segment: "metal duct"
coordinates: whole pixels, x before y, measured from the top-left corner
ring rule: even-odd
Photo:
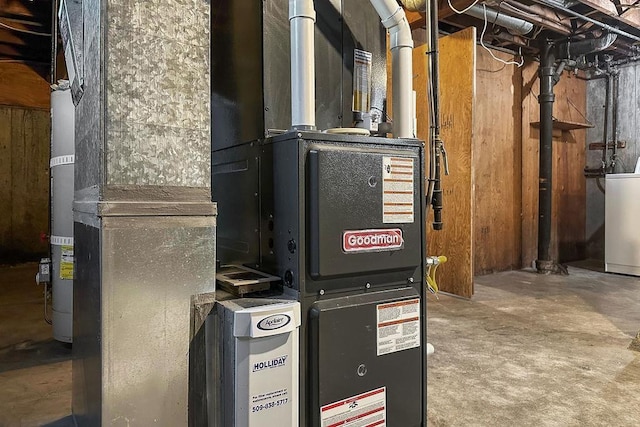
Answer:
[[[314,36],[316,17],[313,0],[289,0],[289,11],[291,46],[291,124],[293,129],[311,130],[316,128],[315,113],[315,65]]]
[[[401,2],[407,10],[417,12],[424,12],[426,11],[426,7],[427,1],[425,0],[401,0]]]
[[[509,32],[515,35],[525,35],[529,33],[533,30],[534,25],[527,21],[506,15],[503,13],[481,5],[476,4],[465,12],[465,14],[484,20],[485,18],[485,7],[486,7],[486,17],[487,21],[494,24],[505,28],[509,30]]]
[[[398,138],[414,138],[413,127],[414,123],[413,92],[413,72],[412,67],[413,41],[410,27],[403,9],[395,0],[371,0],[371,3],[380,17],[383,25],[388,30],[390,37],[390,48],[392,55],[392,75],[393,137]]]
[[[612,33],[608,33],[598,38],[576,41],[575,42],[569,41],[559,44],[557,48],[558,54],[558,58],[567,59],[574,59],[580,56],[587,54],[601,51],[611,46],[617,38],[617,35]]]

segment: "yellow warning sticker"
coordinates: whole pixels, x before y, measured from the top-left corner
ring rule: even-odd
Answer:
[[[60,278],[64,280],[72,280],[74,277],[74,266],[73,268],[74,260],[74,249],[73,245],[62,245],[61,248],[60,271]]]

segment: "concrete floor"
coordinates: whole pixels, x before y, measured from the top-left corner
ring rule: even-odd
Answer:
[[[540,276],[526,271],[501,273],[477,278],[474,299],[467,301],[443,295],[429,300],[429,341],[436,346],[436,352],[429,360],[428,411],[431,426],[640,426],[640,354],[626,349],[640,327],[640,279],[606,274],[571,267],[569,276]],[[69,347],[51,340],[51,328],[43,320],[42,288],[33,283],[37,264],[26,264],[14,267],[0,267],[0,427],[47,425],[51,427],[68,425],[71,403],[71,365]]]
[[[71,350],[69,346],[58,342],[52,339],[51,326],[44,321],[43,287],[35,284],[35,276],[38,266],[34,263],[10,267],[0,265],[0,427],[20,427],[48,425],[62,419],[71,412]]]
[[[524,271],[501,273],[477,278],[473,301],[467,301],[445,296],[429,301],[429,339],[437,351],[429,360],[428,383],[428,412],[430,424],[436,426],[640,426],[640,354],[626,349],[640,327],[640,279],[606,274],[570,267],[570,276],[543,276]]]

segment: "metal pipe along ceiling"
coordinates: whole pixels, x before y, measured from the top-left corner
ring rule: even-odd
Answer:
[[[525,35],[529,33],[533,30],[534,26],[533,24],[527,21],[507,15],[485,6],[484,7],[476,4],[465,12],[465,14],[484,20],[485,18],[485,7],[486,9],[486,18],[488,22],[505,28],[515,35]]]
[[[613,33],[607,33],[599,38],[576,41],[570,41],[564,42],[558,45],[558,57],[565,59],[574,59],[582,55],[598,52],[608,48],[614,43],[617,38],[617,35]]]

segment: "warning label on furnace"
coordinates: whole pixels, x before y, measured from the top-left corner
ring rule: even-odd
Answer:
[[[383,223],[414,223],[414,159],[407,157],[397,157],[385,156],[383,159]]]
[[[378,356],[420,346],[420,299],[414,299],[382,304],[377,305],[377,354]]]
[[[321,427],[386,427],[386,387],[382,387],[377,389],[322,406],[321,411]]]

